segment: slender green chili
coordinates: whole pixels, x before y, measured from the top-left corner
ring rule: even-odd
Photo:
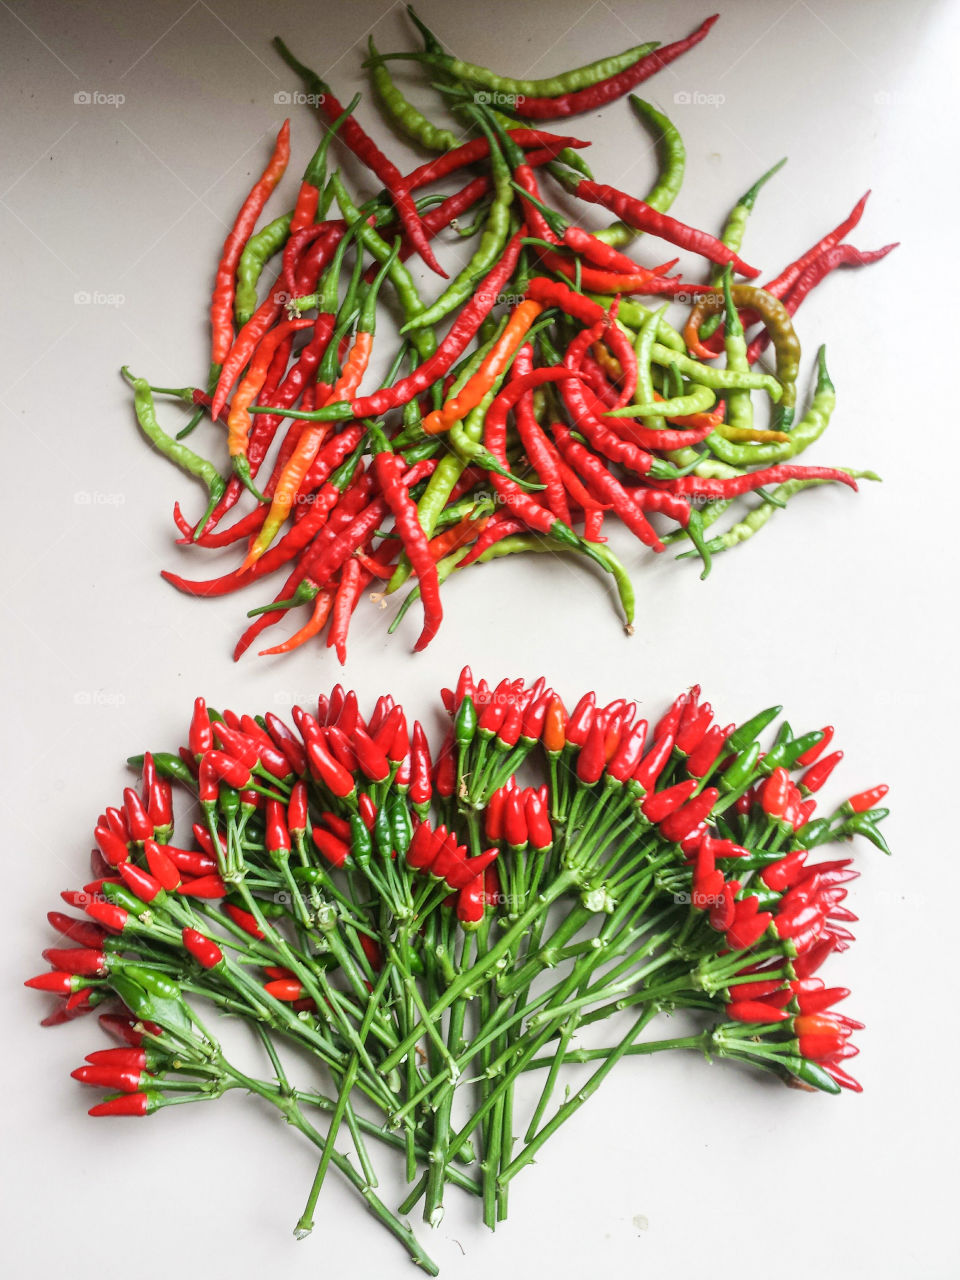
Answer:
[[[146,379],[134,377],[125,365],[121,371],[124,377],[134,389],[134,402],[137,419],[141,429],[157,450],[182,469],[202,482],[208,491],[208,507],[201,521],[201,526],[224,492],[227,483],[214,465],[194,452],[187,446],[178,442],[164,432],[157,421],[155,405],[150,385]]]
[[[645,204],[664,214],[672,206],[681,188],[685,169],[686,153],[682,138],[676,126],[661,112],[651,104],[631,93],[630,102],[643,122],[651,127],[661,151],[661,168],[656,182],[644,199]],[[618,221],[596,233],[597,238],[614,247],[624,247],[643,233]]]
[[[368,36],[369,57],[365,65],[370,69],[370,77],[378,97],[389,116],[401,131],[418,142],[428,150],[443,152],[457,147],[462,140],[449,130],[438,127],[425,117],[404,95],[393,80],[385,60],[381,57],[374,44],[373,37]]]
[[[257,307],[257,286],[266,262],[282,249],[288,238],[292,215],[291,211],[280,216],[250,237],[241,255],[236,274],[237,278],[234,307],[238,327],[242,327],[250,319]]]
[[[480,241],[468,264],[451,282],[437,300],[427,309],[408,319],[400,332],[418,331],[421,327],[434,324],[452,311],[471,295],[478,280],[489,272],[502,254],[510,233],[513,192],[510,168],[486,120],[478,110],[472,108],[467,110],[489,139],[491,167],[494,186],[494,197]]]
[[[433,321],[424,319],[426,312],[413,278],[407,267],[394,256],[387,272],[408,322],[414,319],[418,322],[410,340],[422,359],[427,359],[436,350],[437,340],[432,327]],[[393,250],[373,227],[363,222],[358,231],[357,238],[374,259],[382,265],[390,260]],[[331,178],[334,194],[343,216],[348,223],[355,222],[361,215],[348,193],[339,175],[335,173]]]

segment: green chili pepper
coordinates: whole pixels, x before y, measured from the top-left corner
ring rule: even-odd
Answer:
[[[398,859],[404,857],[410,846],[413,834],[413,829],[408,805],[403,795],[399,792],[392,792],[388,799],[387,804],[390,816],[390,823],[393,835],[393,846],[397,853]]]
[[[190,787],[195,786],[195,780],[189,768],[179,756],[164,752],[153,752],[152,756],[156,772],[163,777],[176,780]],[[127,757],[127,764],[139,770],[143,767],[144,760],[144,754]]]
[[[710,550],[715,553],[731,548],[751,538],[764,527],[776,510],[785,506],[788,499],[801,490],[830,482],[821,480],[804,480],[794,479],[777,486],[763,503],[756,507],[745,517],[709,543]],[[840,468],[856,479],[879,481],[880,477],[875,472]],[[718,506],[727,504],[712,504]]]
[[[801,1057],[797,1055],[783,1059],[783,1067],[788,1074],[824,1092],[836,1095],[841,1092],[840,1086],[828,1075],[826,1071],[813,1061]]]
[[[142,965],[134,964],[124,964],[124,973],[141,987],[149,994],[163,999],[178,1000],[182,999],[182,994],[180,986],[158,971]]]
[[[622,297],[618,301],[617,322],[632,339],[643,323],[653,312],[632,298]],[[658,323],[656,337],[662,349],[671,348],[675,353],[686,354],[686,346],[682,335],[662,317]],[[607,309],[610,304],[609,295],[586,292],[585,296]]]
[[[727,370],[741,374],[749,371],[750,366],[747,357],[747,345],[742,324],[731,296],[732,271],[729,264],[722,274],[722,281],[725,301],[724,320],[724,342]],[[725,397],[726,421],[735,428],[749,430],[753,425],[753,413],[751,392],[731,389]]]
[[[419,142],[427,149],[442,152],[460,146],[460,139],[449,130],[440,128],[431,123],[403,94],[392,79],[385,60],[381,57],[374,44],[373,37],[368,36],[369,57],[364,65],[369,68],[371,81],[378,96],[387,113],[405,134]]]
[[[351,851],[357,863],[361,868],[370,862],[373,850],[372,837],[359,813],[355,811],[350,814]]]
[[[764,174],[735,204],[728,215],[721,237],[722,243],[735,252],[739,252],[742,245],[748,219],[760,190],[788,161],[785,157]],[[701,338],[706,340],[720,325],[720,315],[714,315],[707,320],[700,331]],[[723,268],[714,268],[711,274],[711,285],[719,288],[722,283],[723,275]]]
[[[242,327],[250,319],[257,307],[257,286],[266,263],[271,257],[282,249],[289,237],[292,215],[292,211],[282,215],[250,237],[242,252],[236,271],[237,280],[234,307],[238,327]]]
[[[148,915],[150,911],[150,905],[134,894],[124,884],[105,881],[101,887],[101,892],[106,899],[121,907],[130,914],[138,918]]]
[[[844,836],[856,834],[862,835],[884,853],[890,855],[891,851],[887,843],[876,825],[888,815],[889,809],[879,808],[858,814],[846,820],[835,834]]]
[[[373,828],[373,840],[378,855],[385,860],[389,860],[393,853],[393,831],[388,812],[385,805],[381,804],[377,810]]]
[[[702,386],[717,390],[726,390],[730,388],[748,390],[764,390],[775,402],[780,400],[783,390],[776,377],[760,373],[734,374],[727,370],[715,368],[701,363],[655,341],[650,352],[654,363],[664,367],[674,364],[681,374]]]
[[[404,264],[395,257],[387,272],[408,322],[415,319],[419,324],[409,340],[423,359],[427,359],[436,349],[436,337],[431,326],[433,321],[421,320],[425,313],[425,308],[410,272]],[[360,213],[350,197],[338,174],[333,174],[331,180],[336,200],[346,221],[350,223],[362,220],[356,237],[376,261],[382,265],[390,259],[393,250],[380,236],[375,229],[364,222]]]
[[[147,993],[140,985],[122,974],[111,974],[110,983],[112,988],[135,1017],[144,1022],[154,1022],[158,1021],[156,1006]]]
[[[120,371],[134,389],[135,411],[140,428],[157,450],[182,469],[199,480],[206,486],[208,494],[208,506],[199,524],[201,528],[225,490],[226,482],[212,463],[193,452],[189,447],[174,440],[161,429],[156,417],[156,411],[150,385],[145,379],[134,377],[125,365]]]
[[[657,211],[665,213],[672,206],[681,188],[685,169],[686,152],[680,133],[667,116],[649,103],[632,94],[628,97],[634,109],[644,123],[650,126],[661,149],[661,169],[656,182],[644,199],[644,203]],[[624,247],[643,233],[619,221],[595,233],[598,239],[614,247]]]
[[[754,742],[769,724],[773,722],[782,711],[782,706],[778,705],[766,709],[758,713],[737,727],[726,743],[726,748],[731,751],[740,752]]]
[[[472,698],[468,695],[463,699],[457,713],[454,723],[454,736],[457,745],[462,748],[469,746],[476,733],[478,720],[476,708]]]
[[[720,776],[717,785],[722,792],[731,792],[738,791],[752,776],[761,752],[760,746],[757,741],[753,741],[750,745],[740,751],[733,762]]]
[[[221,815],[229,822],[235,819],[240,809],[240,796],[239,791],[225,783],[221,782],[218,797],[218,808]]]
[[[423,326],[432,325],[456,308],[471,295],[477,282],[490,271],[502,254],[509,237],[513,196],[510,168],[488,122],[477,108],[468,106],[464,110],[480,127],[489,140],[491,172],[494,186],[494,197],[480,241],[467,266],[458,274],[432,306],[409,319],[401,329],[401,333],[418,332]]]
[[[686,394],[663,400],[624,406],[618,409],[609,410],[606,415],[611,417],[630,418],[653,416],[668,417],[679,417],[706,411],[712,408],[716,401],[716,396],[713,390],[706,386],[694,385]]]
[[[555,97],[581,89],[588,88],[626,69],[659,47],[659,42],[647,42],[556,76],[541,79],[527,80],[503,76],[487,68],[456,58],[437,49],[421,53],[398,53],[383,55],[389,60],[414,60],[438,67],[452,77],[485,87],[506,97],[521,98]]]

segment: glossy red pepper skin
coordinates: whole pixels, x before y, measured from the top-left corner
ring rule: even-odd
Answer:
[[[325,859],[335,867],[343,867],[350,855],[350,847],[340,837],[320,826],[313,826],[312,831],[313,842]]]
[[[651,792],[670,757],[674,746],[674,737],[671,731],[656,736],[650,748],[642,759],[633,774],[632,779],[634,786],[642,792]]]
[[[72,917],[60,912],[52,911],[47,913],[47,920],[56,931],[80,947],[89,948],[99,950],[105,935],[104,931],[86,921]]]
[[[95,1117],[106,1116],[146,1116],[162,1105],[156,1094],[145,1092],[137,1092],[130,1094],[123,1094],[118,1097],[107,1100],[90,1108],[88,1114]]]
[[[801,777],[799,785],[802,792],[807,793],[812,793],[821,789],[843,757],[843,751],[838,751],[816,761]]]
[[[290,833],[294,835],[301,835],[306,831],[308,820],[308,793],[306,785],[303,781],[297,781],[292,788],[287,810],[287,826]]]
[[[182,931],[182,939],[185,950],[206,969],[213,969],[222,964],[224,959],[223,952],[217,944],[198,931],[186,926]]]
[[[641,810],[648,821],[655,824],[660,823],[670,815],[680,809],[693,794],[697,787],[696,779],[687,779],[660,791],[647,794],[641,806]]]
[[[207,709],[205,701],[201,696],[195,700],[193,717],[191,723],[188,738],[189,751],[197,759],[213,747],[214,743],[212,724]]]

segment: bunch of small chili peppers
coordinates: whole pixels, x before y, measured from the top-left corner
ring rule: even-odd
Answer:
[[[846,1069],[859,1023],[834,1009],[849,993],[817,976],[824,962],[853,942],[846,887],[857,875],[848,856],[820,859],[818,846],[860,834],[883,850],[883,785],[853,796],[829,816],[815,816],[818,794],[840,760],[830,727],[797,735],[783,722],[764,749],[760,742],[781,711],[771,707],[738,726],[719,723],[695,686],[650,725],[625,698],[601,707],[589,692],[569,710],[545,681],[504,680],[492,687],[464,669],[454,690],[442,691],[448,725],[438,748],[388,695],[364,718],[355,695],[338,686],[312,710],[294,706],[291,720],[213,711],[198,697],[184,747],[130,758],[143,781],[96,819],[91,882],[61,895],[74,914],[53,910],[47,919],[63,941],[42,954],[52,967],[26,984],[59,997],[46,1026],[100,1010],[100,1022],[121,1047],[93,1050],[73,1077],[108,1093],[91,1115],[145,1116],[168,1106],[209,1101],[240,1088],[272,1105],[318,1149],[318,1170],[296,1233],[309,1234],[323,1180],[332,1165],[423,1268],[437,1270],[403,1218],[422,1198],[425,1221],[439,1223],[448,1185],[475,1196],[490,1228],[506,1215],[511,1182],[622,1058],[681,1048],[753,1064],[792,1084],[833,1093],[860,1087]],[[210,1009],[255,1027],[269,1064],[263,1079],[242,1070],[225,1056]],[[395,1150],[411,1189],[396,1213],[379,1199],[370,1146]],[[644,1035],[657,1013],[689,1010],[695,1030],[658,1041]],[[312,1053],[318,1069],[305,1089],[290,1080],[281,1045]],[[519,1074],[533,1070],[545,1081],[532,1112],[522,1114],[513,1094]],[[192,834],[174,843],[174,783],[183,795]],[[593,1024],[613,1028],[612,1043],[582,1048],[577,1038]],[[570,1094],[566,1081],[582,1063],[593,1073]],[[454,1096],[470,1118],[453,1124]]]
[[[668,214],[684,175],[684,144],[669,118],[634,95],[630,102],[663,148],[663,170],[644,200],[594,179],[581,154],[587,142],[541,125],[612,102],[704,38],[716,17],[672,45],[646,44],[547,80],[513,80],[451,56],[411,11],[425,44],[420,53],[382,55],[370,40],[368,64],[378,99],[397,130],[441,155],[402,175],[354,117],[359,97],[346,106],[278,40],[277,49],[317,101],[325,136],[305,171],[293,210],[255,228],[291,154],[288,121],[224,243],[213,290],[211,364],[207,388],[159,388],[130,374],[139,424],[155,447],[207,486],[208,506],[196,523],[174,508],[185,546],[243,548],[240,566],[214,579],[163,576],[190,596],[217,596],[251,585],[279,569],[286,575],[272,602],[253,608],[234,658],[289,613],[307,604],[310,616],[289,638],[260,652],[283,653],[324,632],[343,663],[350,619],[367,587],[380,602],[416,577],[391,631],[418,598],[425,618],[416,648],[428,645],[442,620],[440,585],[457,570],[523,551],[567,552],[612,574],[629,632],[634,614],[633,585],[602,531],[612,512],[653,552],[685,537],[708,573],[711,556],[752,536],[799,489],[831,481],[851,487],[872,472],[798,465],[794,460],[826,429],[836,400],[822,347],[810,404],[796,415],[800,347],[791,318],[811,289],[837,267],[874,262],[894,246],[863,253],[845,240],[862,215],[866,196],[847,219],[761,287],[740,250],[750,210],[776,165],[736,202],[719,239]],[[480,238],[468,262],[428,306],[404,261],[413,254],[445,277],[429,242],[446,227]],[[391,58],[414,59],[424,66],[460,123],[461,137],[432,123],[407,101],[388,70]],[[361,395],[387,283],[401,314],[400,341],[380,389]],[[710,265],[710,279],[696,282],[670,273],[677,260],[645,266],[624,251],[643,234],[697,255]],[[383,185],[371,199],[356,199],[326,161],[332,143],[343,144]],[[179,440],[206,416],[225,425],[230,478]],[[616,214],[613,226],[591,231],[547,203],[540,173],[566,195]],[[176,440],[159,427],[154,398],[159,392],[185,399],[196,411]],[[735,499],[750,493],[761,499],[724,533],[709,539],[705,531]],[[682,333],[664,317],[669,301],[693,303]],[[416,194],[469,172],[475,176],[450,194]],[[230,524],[224,517],[247,494],[257,505]],[[755,423],[754,392],[770,403],[766,426]],[[265,289],[259,287],[271,257],[281,268]],[[769,342],[776,357],[772,373],[758,365]],[[641,304],[640,297],[664,300],[660,310]],[[435,326],[454,316],[442,340]]]

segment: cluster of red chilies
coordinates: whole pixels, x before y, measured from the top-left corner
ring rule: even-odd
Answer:
[[[260,652],[284,653],[323,633],[344,662],[350,618],[369,587],[380,600],[416,580],[392,627],[418,597],[425,617],[416,648],[427,646],[442,622],[441,584],[456,571],[518,552],[553,550],[593,562],[613,576],[629,631],[634,610],[632,585],[602,530],[611,512],[654,553],[687,538],[709,571],[711,556],[748,538],[800,488],[831,481],[850,486],[873,473],[796,464],[829,423],[835,396],[821,348],[815,393],[802,417],[796,413],[800,347],[791,318],[810,289],[836,268],[876,261],[893,246],[865,254],[845,241],[863,213],[865,197],[844,221],[762,287],[739,252],[747,218],[768,173],[737,202],[719,238],[667,214],[684,174],[684,149],[675,126],[651,104],[632,99],[644,125],[656,130],[664,167],[645,200],[592,178],[582,155],[586,141],[538,124],[613,101],[702,40],[716,18],[673,46],[642,46],[543,83],[545,94],[449,56],[414,16],[427,45],[421,57],[446,86],[465,141],[435,127],[405,101],[375,50],[368,63],[380,101],[398,129],[442,154],[402,174],[328,86],[279,44],[282,56],[316,98],[324,133],[290,210],[257,230],[258,220],[290,161],[289,121],[225,240],[211,299],[211,368],[207,387],[159,388],[132,376],[139,425],[155,447],[207,486],[209,502],[199,521],[174,510],[184,547],[241,548],[240,566],[213,579],[163,576],[187,595],[210,598],[248,587],[280,569],[285,576],[271,603],[254,609],[233,654],[237,659],[269,628],[305,604],[310,616],[289,638]],[[159,427],[154,400],[158,393],[174,394],[196,410],[183,435],[205,417],[226,427],[228,476]],[[445,277],[429,241],[447,228],[483,233],[467,264],[428,305],[403,260],[412,254]],[[402,336],[381,388],[361,395],[387,284],[400,308]],[[675,261],[642,265],[623,251],[644,234],[707,261],[709,281],[671,275]],[[327,149],[343,144],[384,186],[366,202],[351,196],[338,173],[327,174]],[[603,208],[619,219],[611,227],[591,231],[548,204],[537,175],[543,174],[584,205]],[[732,501],[753,493],[762,503],[724,533],[708,540],[705,531]],[[694,303],[682,333],[638,298]],[[475,176],[447,197],[416,194],[469,172]],[[283,266],[265,293],[257,288],[270,258],[280,254]],[[770,403],[770,426],[754,424],[755,393]],[[223,519],[246,494],[257,504],[230,525]],[[514,104],[512,115],[493,109],[483,85]],[[769,342],[775,354],[773,373],[756,365]],[[477,206],[482,211],[470,229],[457,221]],[[442,339],[436,326],[454,316]]]
[[[849,856],[818,860],[817,847],[860,834],[882,849],[883,785],[850,797],[828,817],[816,817],[816,798],[841,758],[830,727],[795,736],[786,723],[762,746],[779,706],[737,725],[719,723],[695,685],[650,723],[625,697],[601,706],[590,692],[569,708],[545,680],[477,681],[466,667],[454,688],[441,691],[448,725],[440,745],[387,694],[364,717],[356,695],[339,687],[290,719],[215,712],[198,697],[183,748],[130,758],[143,780],[96,819],[91,882],[61,895],[79,914],[51,911],[47,920],[66,942],[43,953],[52,967],[26,984],[60,998],[44,1025],[61,1024],[100,1007],[102,1025],[123,1047],[93,1050],[73,1077],[108,1092],[91,1115],[144,1115],[170,1105],[210,1101],[238,1087],[277,1107],[321,1151],[319,1178],[297,1230],[309,1231],[317,1190],[331,1161],[421,1265],[433,1266],[404,1222],[372,1194],[367,1139],[402,1151],[411,1188],[400,1214],[423,1197],[425,1219],[436,1223],[447,1184],[479,1196],[489,1226],[505,1216],[509,1183],[594,1090],[580,1090],[545,1118],[568,1065],[597,1061],[598,1082],[621,1057],[675,1048],[751,1063],[804,1088],[860,1090],[846,1069],[859,1023],[834,1009],[849,993],[818,976],[825,962],[853,941],[846,888],[857,876]],[[227,1059],[202,1004],[255,1025],[269,1053],[272,1074],[258,1080]],[[332,1090],[294,1088],[278,1055],[281,1041],[314,1054],[333,1082]],[[627,1007],[638,1017],[628,1036],[611,1046],[579,1048],[576,1033]],[[640,1034],[663,1008],[692,1010],[703,1028],[690,1036],[652,1041]],[[523,1140],[512,1086],[520,1072],[551,1068]],[[192,840],[174,844],[174,783],[191,805]],[[472,1120],[454,1131],[450,1107],[458,1087],[472,1100]],[[349,1132],[363,1176],[333,1141]],[[354,1093],[383,1112],[375,1122],[352,1108]],[[326,1136],[314,1125],[317,1113],[333,1117]],[[469,1144],[479,1144],[481,1163],[472,1167]]]

